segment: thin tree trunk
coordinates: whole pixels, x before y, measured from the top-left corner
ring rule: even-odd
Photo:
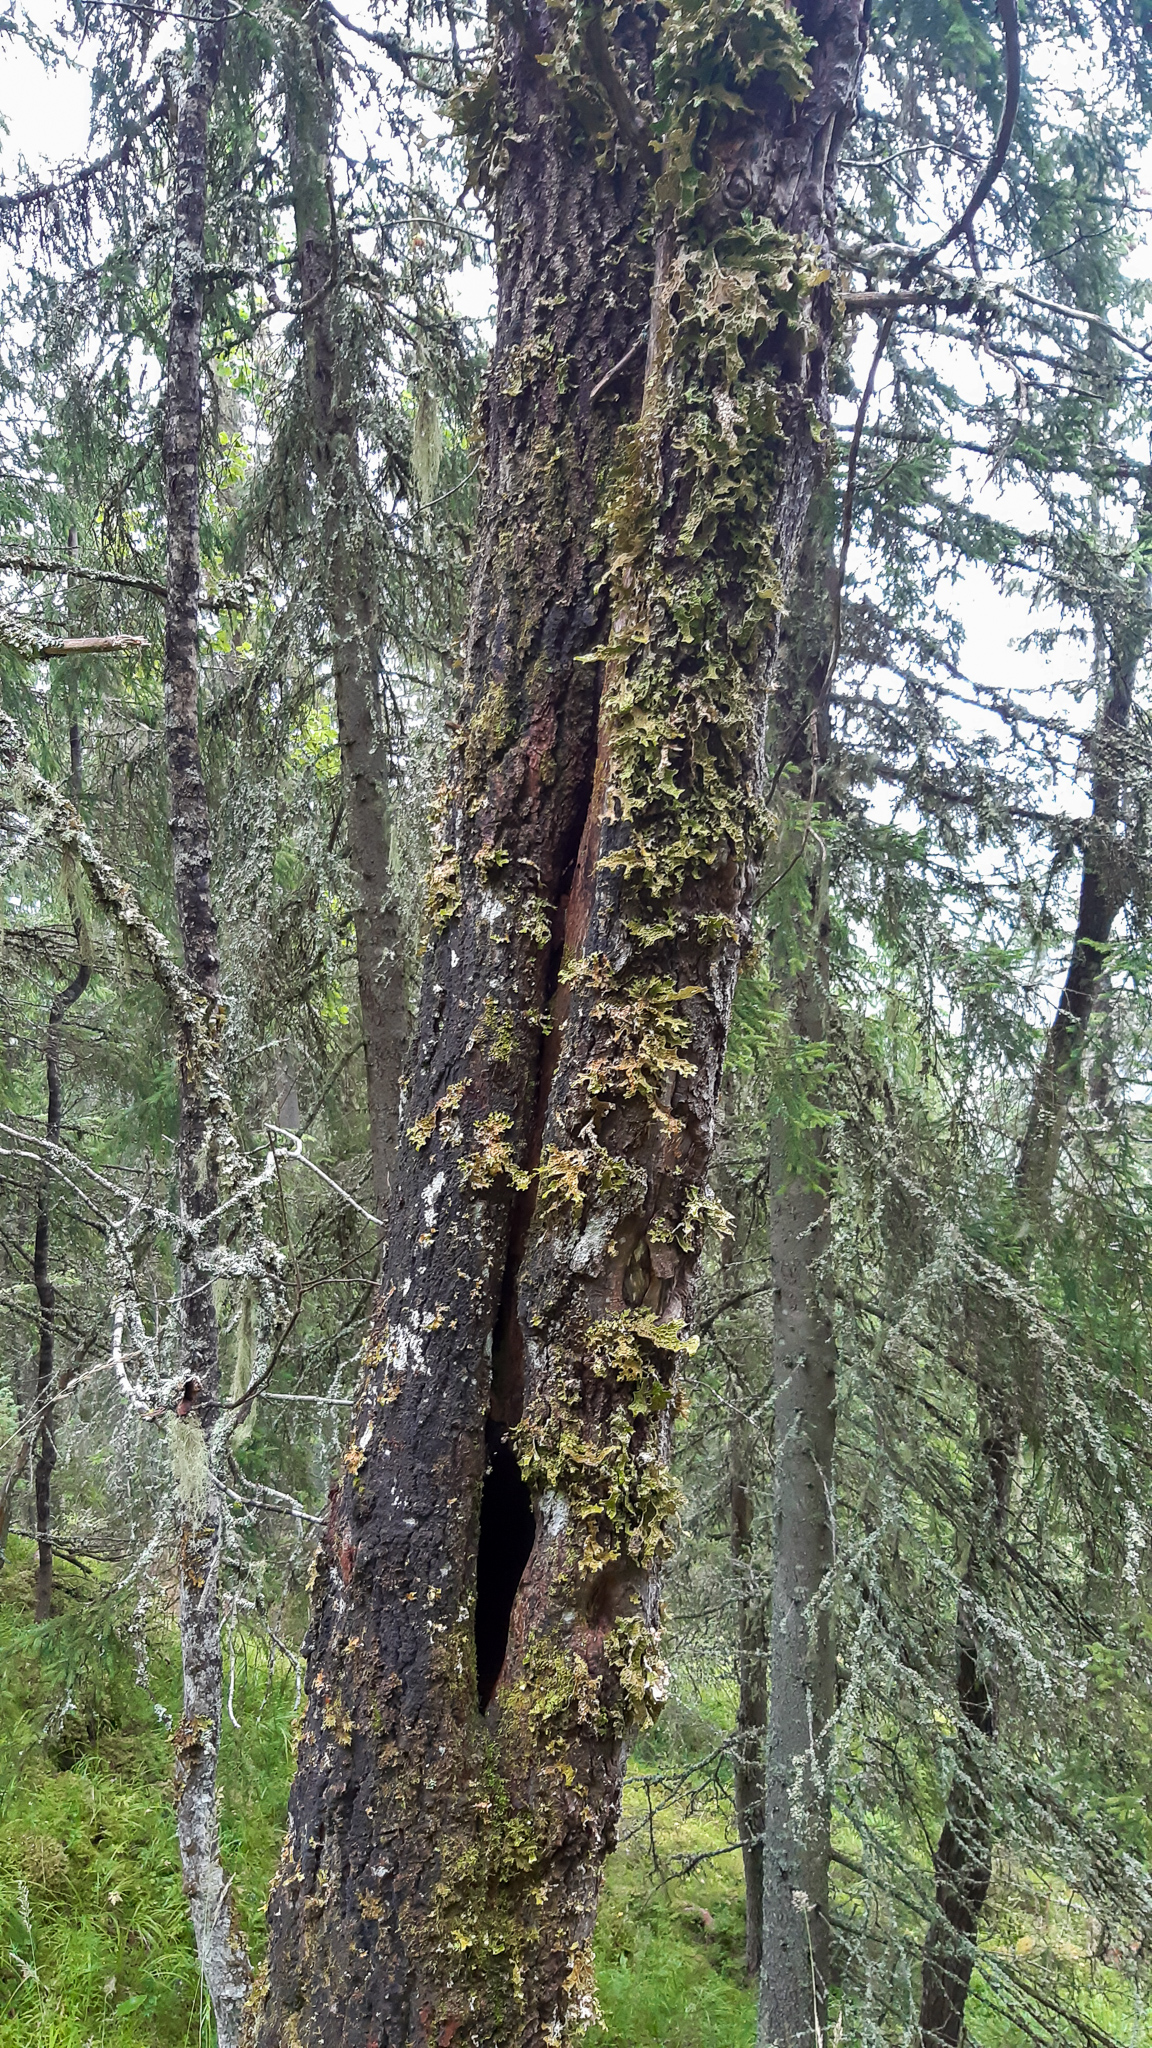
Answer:
[[[312,459],[317,487],[316,539],[323,601],[329,627],[335,704],[345,793],[349,857],[357,888],[354,914],[374,1193],[379,1217],[385,1216],[398,1134],[400,1080],[410,1025],[398,893],[391,872],[390,754],[373,712],[380,653],[380,619],[372,565],[374,549],[365,527],[368,490],[361,468],[344,299],[339,276],[341,253],[332,201],[332,149],[336,109],[329,18],[322,6],[311,6],[289,42],[285,77],[289,157]]]
[[[51,1273],[52,1172],[50,1162],[38,1188],[33,1267],[40,1319],[33,1417],[36,1449],[33,1474],[37,1559],[35,1594],[35,1620],[40,1621],[50,1618],[53,1582],[53,1553],[51,1535],[51,1482],[57,1459],[55,1433],[55,1325],[56,1295]],[[60,1074],[60,1052],[64,1015],[86,990],[91,978],[91,965],[84,957],[87,937],[74,903],[74,927],[81,956],[76,975],[52,997],[49,1012],[45,1056],[48,1103],[45,1132],[49,1147],[59,1143],[62,1117]],[[69,725],[72,802],[78,805],[81,792],[81,743],[79,725],[74,718]]]
[[[750,1981],[759,1984],[762,1957],[765,1841],[764,1773],[768,1691],[769,1608],[766,1592],[759,1582],[754,1541],[756,1485],[758,1475],[757,1446],[745,1415],[736,1415],[730,1425],[728,1445],[731,1520],[731,1552],[737,1575],[737,1664],[738,1698],[734,1758],[734,1803],[743,1864],[745,1891],[745,1968]]]
[[[187,1033],[179,1037],[179,1126],[177,1168],[180,1209],[189,1237],[179,1266],[178,1353],[182,1392],[170,1425],[179,1529],[180,1628],[183,1665],[183,1714],[175,1739],[178,1842],[200,1964],[211,2000],[220,2048],[233,2048],[249,1983],[248,1961],[221,1864],[217,1807],[217,1776],[222,1700],[219,1572],[222,1541],[222,1507],[216,1470],[218,1426],[221,1416],[218,1334],[211,1280],[204,1263],[216,1240],[211,1220],[217,1207],[219,1105],[210,1100]],[[217,924],[211,896],[209,812],[199,742],[200,457],[202,434],[201,341],[209,118],[224,49],[226,10],[217,0],[198,28],[192,65],[182,91],[176,137],[174,249],[164,428],[167,511],[167,593],[165,631],[165,714],[176,910],[187,974],[218,1031],[221,1023]]]
[[[758,1538],[760,1477],[766,1463],[764,1429],[771,1430],[766,1408],[770,1377],[770,1325],[761,1311],[746,1339],[738,1332],[725,1348],[730,1364],[730,1415],[727,1445],[729,1496],[729,1543],[736,1608],[737,1713],[733,1754],[734,1807],[741,1849],[745,1894],[745,1967],[750,1983],[759,1981],[763,1915],[764,1777],[770,1597]],[[757,1219],[754,1192],[728,1169],[726,1160],[717,1162],[713,1177],[718,1192],[734,1221],[720,1248],[720,1268],[727,1285],[739,1261],[746,1260]],[[721,1116],[723,1154],[739,1139],[742,1121],[738,1079],[728,1070]]]
[[[829,1730],[835,1703],[835,1656],[829,1611],[821,1597],[834,1557],[833,1491],[837,1363],[823,1268],[831,1236],[830,1132],[823,1122],[800,1134],[778,1121],[771,1140],[770,1244],[772,1265],[774,1422],[772,1595],[764,1808],[764,1908],[759,2035],[762,2048],[801,2048],[824,2039],[830,1964],[828,1908],[830,1845]],[[828,917],[826,881],[821,867],[813,880],[813,926],[799,966],[785,983],[794,1040],[816,1063],[805,1062],[809,1088],[819,1092],[819,1054],[828,1036]]]
[[[992,1791],[999,1691],[995,1646],[986,1618],[1004,1567],[1003,1538],[1021,1439],[1021,1392],[1003,1372],[983,1388],[968,1557],[958,1596],[956,1632],[957,1746],[953,1776],[934,1859],[935,1914],[926,1937],[922,1964],[920,2028],[924,2048],[959,2048],[981,1919],[992,1878],[996,1823]],[[1079,1080],[1084,1043],[1103,976],[1111,928],[1127,894],[1120,826],[1124,773],[1123,754],[1137,669],[1145,644],[1143,583],[1132,594],[1135,621],[1121,623],[1110,648],[1106,691],[1093,744],[1093,806],[1086,834],[1077,923],[1066,979],[1037,1071],[1015,1167],[1015,1187],[1030,1242],[1035,1243],[1047,1226],[1069,1108]]]
[[[459,761],[432,890],[408,1137],[397,1161],[383,1287],[356,1421],[317,1573],[309,1643],[307,1713],[271,1916],[268,1982],[251,2027],[260,2048],[399,2048],[402,2043],[540,2044],[574,2038],[592,2013],[591,1942],[602,1862],[614,1839],[627,1738],[661,1698],[655,1571],[668,1546],[672,1393],[706,1203],[703,1188],[754,843],[761,729],[779,599],[820,457],[809,423],[824,412],[832,308],[824,258],[835,148],[852,110],[862,31],[855,2],[823,10],[811,92],[794,104],[763,75],[739,118],[717,112],[704,188],[666,168],[657,262],[652,270],[650,149],[621,131],[618,152],[584,140],[586,122],[631,122],[652,78],[653,10],[628,7],[566,54],[583,81],[579,118],[549,64],[560,17],[537,2],[497,17],[495,74],[473,103],[478,161],[494,180],[499,300]],[[692,124],[697,54],[662,59],[661,100]]]

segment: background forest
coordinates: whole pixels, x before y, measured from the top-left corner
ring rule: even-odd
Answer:
[[[840,162],[836,433],[784,619],[779,673],[811,691],[800,728],[769,723],[763,861],[728,1049],[696,1316],[675,1436],[679,1507],[665,1583],[667,1703],[636,1742],[597,1928],[598,2042],[703,2048],[757,2041],[757,1979],[780,1942],[763,1865],[790,1838],[789,1906],[829,1940],[829,2005],[806,2042],[958,2044],[1152,2043],[1152,1131],[1148,1128],[1152,974],[1152,328],[1152,13],[1059,0],[876,0],[857,118]],[[47,171],[10,160],[0,200],[0,1037],[0,2044],[148,2048],[216,2038],[180,1873],[216,1863],[256,1963],[291,1778],[311,1562],[358,1385],[396,1146],[425,1141],[402,1109],[420,951],[454,905],[437,795],[455,728],[480,452],[493,152],[482,109],[487,24],[464,8],[269,0],[196,12],[77,0],[63,18],[0,18],[0,40],[91,82],[88,152]],[[224,1712],[218,1788],[181,1740],[181,1655]],[[794,1649],[815,1724],[793,1742],[771,1640],[796,1585],[809,1589]],[[197,1542],[222,1560],[209,1604],[189,1597]],[[211,1446],[188,1418],[208,1384],[219,1411]],[[189,197],[199,108],[204,222]]]

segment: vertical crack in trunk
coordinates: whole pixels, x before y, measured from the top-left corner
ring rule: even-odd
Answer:
[[[505,1660],[512,1610],[535,1539],[535,1517],[530,1491],[522,1475],[505,1426],[490,1419],[484,1425],[487,1460],[481,1498],[474,1631],[476,1650],[477,1688],[480,1711],[484,1714],[496,1689]]]
[[[719,111],[713,214],[690,189],[653,324],[653,153],[627,144],[614,157],[591,140],[554,53],[570,24],[540,0],[496,18],[493,71],[474,97],[475,163],[494,185],[499,310],[486,398],[485,476],[467,644],[460,744],[432,879],[408,1132],[398,1154],[382,1285],[356,1418],[313,1591],[306,1713],[283,1863],[270,1900],[268,1982],[250,2023],[258,2047],[347,2048],[367,2040],[522,2048],[576,2039],[594,2013],[591,1944],[603,1860],[614,1839],[627,1742],[662,1698],[655,1569],[668,1552],[675,1493],[667,1470],[678,1363],[695,1349],[683,1326],[710,1199],[703,1185],[755,840],[764,691],[780,600],[767,560],[786,577],[821,459],[810,421],[827,413],[825,369],[834,313],[827,258],[833,149],[852,107],[861,44],[860,0],[836,0],[808,80],[773,68],[744,121]],[[626,6],[612,22],[613,55],[642,97],[652,94],[659,10]],[[693,68],[670,37],[667,57],[686,137],[701,118]],[[553,940],[576,833],[586,852],[564,913],[568,953],[556,997]],[[534,1543],[507,1459],[506,1443],[536,1506]],[[691,436],[711,385],[722,430]],[[647,372],[636,344],[647,326],[659,344]],[[730,271],[732,234],[752,260]],[[539,1043],[550,1001],[556,1042]]]
[[[536,1209],[539,1167],[550,1098],[558,1066],[568,1002],[560,977],[561,963],[573,944],[573,896],[577,893],[582,857],[590,829],[597,780],[593,763],[574,794],[568,846],[559,847],[560,879],[541,1008],[549,1023],[539,1039],[536,1096],[523,1164],[531,1182],[516,1194],[509,1217],[509,1245],[493,1335],[493,1362],[489,1410],[484,1424],[486,1462],[481,1496],[474,1626],[479,1710],[486,1712],[503,1671],[514,1604],[535,1543],[536,1517],[530,1490],[522,1474],[509,1433],[522,1421],[524,1396],[524,1338],[519,1316],[519,1277]],[[594,730],[598,724],[600,684],[597,676],[593,699]]]

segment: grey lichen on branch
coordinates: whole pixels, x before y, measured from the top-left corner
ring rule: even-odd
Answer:
[[[34,662],[71,656],[140,651],[148,646],[146,638],[136,635],[104,635],[81,637],[53,635],[48,627],[9,613],[0,613],[0,644],[24,660]]]

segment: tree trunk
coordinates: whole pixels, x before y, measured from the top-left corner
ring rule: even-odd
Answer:
[[[251,2026],[260,2048],[398,2048],[401,2043],[541,2044],[575,2038],[592,2013],[591,1943],[601,1867],[614,1838],[627,1739],[661,1700],[655,1581],[674,1498],[666,1470],[677,1371],[707,1199],[703,1186],[755,842],[764,699],[781,595],[817,468],[832,310],[825,252],[836,149],[852,108],[862,35],[857,0],[823,9],[808,91],[780,23],[732,17],[771,45],[745,71],[722,19],[708,51],[659,34],[653,12],[637,7],[577,27],[538,1],[497,21],[495,70],[471,101],[476,163],[494,182],[499,301],[459,759],[432,886],[408,1138],[397,1160],[388,1251],[358,1414],[317,1571],[309,1644],[308,1699],[284,1856],[271,1898],[268,1981]],[[642,131],[649,91],[672,124],[661,164]],[[719,105],[699,105],[699,65],[727,66]]]
[[[56,1463],[55,1420],[55,1288],[51,1276],[51,1200],[52,1168],[49,1162],[38,1190],[33,1265],[34,1280],[40,1311],[40,1321],[33,1417],[36,1449],[33,1478],[37,1557],[35,1592],[35,1620],[40,1621],[50,1618],[53,1581],[53,1553],[51,1537],[51,1482]],[[62,1116],[60,1076],[60,1051],[64,1015],[86,990],[91,978],[91,964],[86,958],[86,935],[74,900],[74,927],[81,961],[71,981],[53,995],[49,1010],[45,1056],[48,1101],[45,1134],[49,1147],[59,1144]],[[81,791],[81,744],[79,724],[74,718],[70,724],[71,800],[78,805]]]
[[[830,1617],[821,1597],[833,1560],[833,1478],[837,1363],[823,1268],[831,1236],[831,1175],[828,1125],[820,1121],[804,1133],[786,1128],[781,1118],[772,1134],[770,1232],[773,1291],[774,1466],[773,1471],[773,1569],[764,1808],[764,1909],[759,2034],[761,2048],[798,2048],[823,2041],[830,1965],[828,1909],[830,1844],[829,1729],[835,1703],[835,1654]],[[826,877],[820,866],[812,882],[812,932],[787,989],[793,1038],[806,1054],[818,1053],[828,1037],[828,917]],[[819,1067],[805,1062],[812,1096],[820,1093]]]
[[[391,829],[389,749],[374,714],[381,634],[371,539],[365,532],[368,489],[361,470],[345,298],[339,275],[342,257],[331,198],[335,101],[332,52],[325,34],[331,22],[322,8],[313,7],[289,40],[285,76],[288,144],[312,462],[317,486],[316,533],[322,600],[329,627],[334,694],[345,794],[349,857],[357,890],[354,916],[376,1215],[385,1216],[397,1141],[401,1075],[409,1028],[399,901],[390,869]]]
[[[995,1648],[986,1617],[1004,1566],[1003,1537],[1021,1438],[1021,1388],[1004,1372],[991,1375],[983,1390],[968,1557],[958,1597],[956,1637],[957,1750],[943,1824],[934,1857],[935,1914],[926,1937],[922,1966],[920,2028],[924,2048],[959,2048],[984,1903],[991,1885],[996,1824],[990,1787],[998,1718],[998,1681]],[[1015,1190],[1024,1218],[1027,1242],[1034,1244],[1046,1229],[1070,1104],[1078,1084],[1085,1039],[1103,974],[1111,928],[1127,892],[1121,822],[1125,739],[1130,719],[1134,681],[1146,640],[1142,581],[1132,610],[1138,623],[1121,623],[1110,646],[1107,683],[1093,744],[1093,805],[1085,842],[1077,924],[1066,979],[1037,1070],[1015,1168]]]
[[[745,1967],[750,1981],[759,1984],[763,1939],[764,1866],[765,1839],[764,1772],[768,1692],[769,1614],[765,1590],[759,1585],[753,1540],[757,1476],[757,1445],[744,1415],[734,1417],[728,1434],[732,1556],[738,1577],[737,1668],[738,1698],[734,1763],[734,1800],[745,1882]]]
[[[220,1860],[216,1786],[222,1702],[219,1590],[223,1521],[216,1467],[221,1416],[218,1331],[207,1257],[214,1248],[221,1104],[211,1099],[188,1032],[181,1029],[178,1042],[179,1076],[178,1194],[186,1235],[178,1266],[178,1371],[182,1389],[170,1426],[179,1531],[180,1628],[183,1665],[183,1714],[175,1739],[178,1843],[201,1967],[211,2000],[220,2048],[233,2048],[249,1981],[248,1963]],[[218,0],[198,28],[192,64],[181,94],[175,155],[175,230],[163,442],[167,508],[167,583],[164,684],[175,903],[186,972],[217,1033],[224,1019],[219,995],[218,930],[211,896],[209,812],[199,742],[200,457],[202,434],[201,341],[209,118],[224,51],[226,10]]]

